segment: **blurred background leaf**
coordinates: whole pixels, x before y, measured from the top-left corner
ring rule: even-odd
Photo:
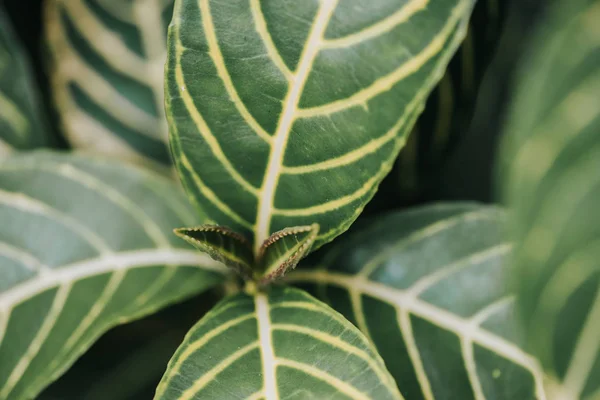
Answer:
[[[29,63],[29,57],[17,36],[14,32],[12,24],[6,15],[2,4],[0,4],[0,158],[13,151],[29,149],[50,144],[51,142],[45,117],[38,97],[37,88]]]
[[[166,58],[166,30],[172,14],[173,0],[135,0],[125,2],[121,0],[48,0],[44,5],[44,37],[48,58],[47,68],[55,106],[61,122],[61,127],[69,142],[75,149],[138,162],[169,172],[170,159],[167,141],[167,129],[164,114],[164,96],[163,71]]]
[[[600,398],[600,123],[600,0],[561,0],[555,2],[527,47],[527,55],[520,66],[516,94],[511,105],[501,156],[501,186],[505,200],[511,208],[511,229],[516,245],[512,269],[514,283],[519,295],[518,303],[528,335],[529,348],[540,360],[550,377],[550,398],[560,400]]]

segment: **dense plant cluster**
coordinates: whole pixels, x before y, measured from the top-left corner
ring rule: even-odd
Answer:
[[[7,0],[0,7],[0,400],[41,399],[375,399],[481,399],[595,400],[600,395],[600,0],[552,0],[523,22],[529,2],[481,0],[277,0],[42,0],[42,64],[19,37],[24,31]],[[479,173],[494,190],[486,204],[462,183]],[[473,170],[466,153],[485,154],[493,147],[495,156]],[[480,123],[493,115],[494,130]],[[507,92],[506,105],[497,99]]]

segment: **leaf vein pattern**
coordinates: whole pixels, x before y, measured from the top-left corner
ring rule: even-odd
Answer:
[[[395,85],[418,70],[430,60],[442,51],[446,42],[452,31],[456,29],[457,25],[467,9],[471,6],[471,2],[467,0],[462,0],[455,6],[450,17],[445,25],[424,49],[394,71],[383,77],[378,79],[368,87],[358,92],[347,98],[328,103],[328,104],[298,110],[297,115],[300,118],[305,118],[328,115],[340,111],[356,106],[363,105],[376,96],[389,90]]]
[[[201,18],[209,49],[209,54],[217,71],[219,77],[223,83],[230,98],[234,104],[240,115],[259,137],[269,144],[272,138],[256,120],[246,107],[239,95],[232,81],[228,71],[222,54],[219,46],[215,28],[212,20],[212,16],[208,0],[200,0]]]
[[[269,31],[268,30],[265,18],[261,8],[259,0],[250,0],[250,4],[253,17],[257,32],[258,32],[263,42],[269,56],[273,62],[286,78],[289,84],[293,84],[293,74],[283,60],[278,50],[273,41]]]
[[[402,6],[399,10],[387,17],[359,31],[340,38],[325,40],[322,47],[326,49],[339,48],[345,48],[360,44],[369,40],[375,38],[388,32],[409,20],[416,13],[423,10],[427,7],[429,0],[411,0]]]
[[[338,0],[323,0],[318,11],[299,61],[297,70],[293,78],[293,84],[289,86],[284,102],[283,107],[273,140],[273,146],[270,153],[264,180],[261,189],[255,227],[256,236],[254,245],[256,253],[262,243],[269,235],[275,192],[283,164],[283,159],[289,135],[298,110],[298,106],[303,89],[315,59],[319,52],[325,30],[335,8]]]

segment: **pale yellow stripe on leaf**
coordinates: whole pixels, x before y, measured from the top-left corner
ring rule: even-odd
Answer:
[[[88,44],[95,50],[110,67],[130,78],[147,85],[152,81],[153,77],[147,74],[146,60],[128,48],[120,36],[111,29],[106,27],[82,0],[59,0],[48,3],[46,13],[49,20],[48,30],[62,29],[62,25],[60,9],[64,9],[70,20],[75,26],[77,32],[83,36]],[[60,57],[60,52],[54,55]]]
[[[209,331],[197,340],[189,344],[180,355],[178,355],[174,364],[169,366],[168,373],[168,377],[173,377],[180,372],[179,371],[183,363],[195,352],[206,346],[209,341],[225,332],[232,327],[238,325],[255,317],[255,314],[248,314],[230,320]],[[252,346],[257,346],[256,341]],[[217,310],[222,312],[225,310]]]
[[[484,393],[482,387],[480,380],[477,373],[477,368],[475,360],[474,353],[473,343],[469,337],[465,336],[461,338],[461,352],[468,378],[472,388],[474,395],[475,400],[485,400],[486,398]]]
[[[372,140],[366,144],[339,157],[317,163],[293,167],[282,166],[282,173],[289,174],[302,174],[309,173],[341,167],[358,161],[382,148],[386,144],[396,137],[399,131],[406,126],[409,126],[414,119],[414,113],[425,96],[426,91],[420,90],[412,101],[406,107],[402,115],[390,130],[380,137]],[[402,138],[396,147],[405,145],[406,138]]]
[[[313,337],[315,339],[324,342],[345,352],[356,356],[365,361],[378,376],[382,382],[384,382],[389,385],[395,386],[395,384],[389,377],[389,376],[381,364],[377,363],[374,358],[365,351],[343,340],[338,336],[334,336],[326,332],[317,330],[304,326],[292,324],[273,324],[272,329],[298,333]]]
[[[0,159],[5,158],[3,157],[8,157],[13,151],[12,147],[6,142],[0,138]]]
[[[413,296],[418,296],[423,292],[441,281],[466,268],[477,266],[479,264],[492,258],[508,254],[512,248],[512,244],[504,243],[495,245],[467,256],[449,264],[437,268],[434,272],[424,276],[416,281],[406,292]]]
[[[362,30],[344,37],[324,41],[323,48],[327,49],[332,48],[341,48],[350,47],[356,45],[384,34],[390,31],[410,19],[415,14],[423,10],[427,7],[429,0],[410,0],[397,11],[384,19]]]
[[[0,345],[1,345],[8,326],[8,322],[12,311],[12,308],[8,308],[0,302]]]
[[[67,284],[59,288],[55,296],[51,306],[39,330],[21,357],[4,384],[4,386],[0,392],[0,398],[7,399],[11,392],[20,380],[28,368],[31,362],[37,354],[53,328],[54,328],[70,292],[71,288],[71,284]]]
[[[275,215],[298,217],[296,216],[311,216],[317,214],[322,214],[333,211],[353,203],[369,193],[379,183],[380,178],[384,171],[388,171],[392,165],[394,160],[393,158],[382,162],[379,170],[357,190],[352,193],[334,200],[310,207],[295,209],[283,209],[273,208],[272,213]]]
[[[145,232],[159,248],[167,248],[171,247],[170,241],[157,223],[141,208],[125,195],[99,179],[77,168],[70,164],[62,164],[45,161],[42,164],[47,172],[52,172],[65,177],[93,191],[102,197],[108,200],[123,210],[139,223]]]
[[[352,311],[354,315],[356,321],[356,325],[367,338],[370,342],[374,343],[373,339],[372,339],[368,325],[366,321],[366,317],[364,312],[362,300],[362,294],[358,291],[351,289],[350,288],[349,293]]]
[[[147,74],[151,79],[148,83],[152,90],[155,108],[159,115],[158,129],[161,134],[160,137],[166,141],[168,134],[168,127],[165,115],[164,96],[164,66],[167,55],[167,46],[163,18],[164,0],[133,0],[132,11],[135,23],[139,30],[145,56],[147,60],[146,66]]]
[[[201,12],[201,18],[203,25],[203,29],[208,44],[209,54],[220,78],[223,83],[228,94],[240,115],[258,136],[266,142],[270,143],[272,139],[268,132],[256,121],[254,117],[249,111],[239,96],[227,69],[224,59],[219,46],[208,0],[199,0],[199,5]]]
[[[227,172],[231,178],[243,188],[250,193],[257,196],[258,190],[243,178],[227,158],[220,145],[202,116],[195,106],[192,98],[187,89],[181,63],[181,59],[184,51],[184,47],[178,39],[175,48],[176,58],[175,73],[175,77],[181,98],[184,103],[185,107],[197,128],[200,134],[211,150],[213,154]],[[179,39],[179,24],[174,24],[174,36]]]
[[[412,364],[422,393],[425,400],[434,400],[435,398],[432,391],[430,382],[425,369],[424,364],[415,339],[410,318],[410,315],[407,310],[396,307],[398,326],[402,335],[411,363]]]
[[[339,392],[344,394],[355,400],[373,400],[368,395],[360,391],[355,387],[339,379],[323,370],[317,368],[307,364],[287,359],[278,358],[277,363],[279,365],[295,369],[328,384]]]
[[[52,370],[58,366],[62,361],[62,356],[68,353],[77,343],[89,329],[98,318],[114,294],[120,286],[127,272],[126,270],[122,269],[113,273],[101,294],[70,336],[62,347],[60,355],[56,356],[54,360],[50,365],[49,370]]]
[[[167,265],[156,280],[134,299],[132,303],[124,309],[129,309],[133,313],[137,311],[142,310],[146,303],[151,299],[175,277],[177,272],[177,267],[171,265]],[[129,319],[126,317],[121,320],[122,323]],[[129,314],[129,312],[122,312],[125,314]]]
[[[279,400],[279,395],[276,374],[276,360],[275,353],[272,341],[272,331],[270,313],[270,308],[267,296],[260,293],[255,296],[255,303],[258,326],[258,332],[263,374],[263,389],[266,400]]]
[[[30,125],[28,119],[15,104],[0,91],[0,119],[4,120],[12,129],[12,131],[20,138],[25,138],[29,133]]]
[[[256,29],[260,36],[263,42],[269,56],[273,62],[286,78],[290,84],[292,84],[293,78],[292,73],[285,63],[272,39],[271,35],[268,29],[265,18],[260,5],[260,0],[250,0],[250,5]]]
[[[339,100],[320,106],[301,109],[297,111],[298,118],[307,118],[327,115],[356,106],[363,106],[374,97],[389,90],[400,81],[418,71],[430,60],[444,50],[444,46],[452,33],[461,19],[466,17],[472,3],[468,0],[462,0],[454,8],[444,27],[440,31],[421,52],[412,57],[393,72],[377,80],[368,87],[347,98]]]
[[[47,273],[51,270],[49,266],[44,264],[38,259],[30,253],[21,248],[14,246],[4,242],[0,242],[0,254],[2,256],[19,262],[21,266],[31,271],[37,272],[42,274]]]
[[[298,68],[293,78],[293,84],[289,87],[284,101],[282,110],[273,141],[273,147],[270,153],[264,180],[260,192],[258,210],[255,226],[255,254],[270,234],[270,228],[276,188],[278,183],[288,138],[298,110],[298,104],[302,95],[304,86],[312,69],[314,61],[320,50],[324,33],[338,0],[323,0],[318,11],[310,31],[299,61]]]
[[[271,309],[278,308],[295,308],[302,309],[307,311],[316,312],[324,315],[334,320],[339,323],[347,329],[351,329],[355,326],[335,310],[332,313],[332,310],[327,308],[323,305],[318,304],[308,301],[286,301],[271,305]],[[364,337],[360,336],[359,338],[365,346],[369,347],[372,344]]]
[[[245,400],[260,400],[265,398],[264,392],[263,391],[259,391],[247,397],[246,398]]]
[[[120,269],[131,269],[155,266],[163,264],[184,265],[194,266],[200,269],[211,271],[224,275],[228,272],[225,266],[213,260],[208,256],[195,250],[181,249],[140,249],[133,251],[127,251],[116,253],[104,253],[97,257],[80,261],[54,269],[51,274],[40,274],[20,284],[0,293],[0,310],[4,307],[8,308],[21,303],[51,288],[72,282],[116,271]]]
[[[562,383],[556,390],[554,399],[560,400],[579,399],[594,369],[594,364],[600,353],[600,291],[598,291],[586,318],[581,331],[578,335],[570,361]],[[577,268],[583,277],[592,275],[595,269],[592,267],[597,265],[597,257],[593,262],[591,257],[587,260],[582,260],[580,256],[579,263],[585,264]],[[555,308],[552,313],[555,320],[559,320],[557,314],[562,310],[555,300],[553,305]],[[576,279],[570,278],[571,287],[576,280],[580,283],[579,288],[586,279],[582,278]],[[553,292],[545,288],[543,295],[547,295]],[[573,266],[577,264],[566,262],[564,266]],[[551,299],[546,299],[546,308]],[[577,274],[572,268],[570,274]],[[565,297],[557,297],[558,300]],[[565,267],[561,266],[559,270]],[[549,314],[546,310],[545,314]]]
[[[465,221],[473,221],[496,218],[497,214],[491,214],[488,210],[482,209],[477,209],[443,219],[432,224],[427,225],[403,237],[386,250],[377,254],[372,258],[366,262],[357,275],[360,277],[369,277],[377,268],[380,264],[397,252],[409,246],[427,239],[446,230],[450,229]],[[428,281],[433,278],[423,277],[428,280],[418,285],[416,291],[423,284],[428,285]]]
[[[61,64],[57,65],[54,71],[55,74],[62,74],[70,83],[76,83],[78,88],[97,104],[102,105],[102,109],[119,122],[140,135],[159,141],[166,142],[166,135],[159,135],[160,120],[140,108],[114,87],[97,72],[91,68],[69,47],[65,46],[60,60]]]
[[[188,172],[191,175],[196,187],[202,194],[205,197],[216,207],[223,213],[241,225],[249,229],[252,229],[252,225],[232,210],[229,206],[219,199],[215,193],[204,183],[196,172],[185,154],[182,151],[178,156],[180,163]]]
[[[105,255],[111,253],[111,251],[102,238],[85,226],[79,221],[38,200],[21,193],[16,193],[5,191],[0,188],[0,204],[4,204],[5,206],[29,213],[40,215],[53,220],[67,227],[79,235],[100,253]]]
[[[420,318],[428,321],[444,329],[454,332],[461,337],[467,335],[471,337],[474,342],[525,368],[530,371],[536,380],[536,386],[542,384],[541,370],[536,360],[517,346],[503,338],[474,325],[469,321],[444,309],[439,308],[420,299],[409,296],[404,291],[376,282],[369,281],[363,278],[335,272],[320,270],[296,270],[285,279],[289,282],[304,282],[325,283],[347,289],[354,288],[373,298],[396,306]]]
[[[194,381],[193,385],[182,393],[178,398],[178,400],[189,400],[203,398],[199,393],[204,387],[216,378],[219,374],[225,370],[235,362],[253,350],[258,348],[258,342],[254,342],[241,348],[230,355],[210,370],[203,374],[198,380]]]

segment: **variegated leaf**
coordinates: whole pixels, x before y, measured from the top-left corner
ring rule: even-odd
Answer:
[[[13,31],[11,24],[4,12],[2,3],[0,6],[0,157],[4,157],[14,150],[27,149],[44,145],[50,143],[37,95],[33,75],[30,70],[29,61],[17,37]]]
[[[270,400],[296,398],[311,399],[346,399],[369,400],[401,399],[394,382],[381,359],[358,329],[329,307],[297,289],[275,287],[267,294],[260,293],[253,295],[241,294],[225,299],[210,312],[191,330],[171,361],[155,396],[155,400],[230,399],[261,399]]]
[[[0,399],[31,399],[48,384],[62,374],[97,337],[112,326],[150,313],[167,304],[207,289],[222,281],[224,267],[190,247],[170,232],[175,226],[199,222],[184,198],[172,184],[138,169],[73,156],[42,152],[12,157],[0,163]]]
[[[288,227],[318,224],[321,228],[313,248],[319,247],[345,230],[358,215],[391,167],[430,91],[442,75],[449,60],[464,36],[474,0],[386,0],[374,2],[355,0],[262,1],[258,0],[178,0],[169,33],[166,100],[172,148],[181,177],[190,194],[218,224],[229,226],[253,239],[255,252],[272,233]]]
[[[502,155],[504,178],[502,182],[506,201],[512,208],[511,229],[517,247],[513,262],[514,283],[519,295],[519,305],[528,334],[530,350],[539,357],[550,377],[549,392],[552,399],[600,399],[600,28],[600,0],[566,0],[556,2],[528,47],[528,57],[521,67],[519,84],[512,108]]]
[[[516,321],[513,317],[514,297],[505,284],[505,262],[512,246],[504,240],[501,209],[473,204],[445,204],[383,215],[367,223],[357,230],[338,239],[311,268],[305,265],[298,268],[286,279],[314,292],[358,326],[376,346],[406,399],[473,399],[480,400],[545,399],[541,372],[534,358],[521,349],[523,342]]]
[[[45,4],[45,35],[50,57],[50,73],[52,92],[65,134],[73,147],[91,153],[98,153],[143,163],[163,170],[171,165],[167,142],[167,131],[164,113],[164,64],[166,57],[166,29],[172,14],[173,0],[48,0]]]

